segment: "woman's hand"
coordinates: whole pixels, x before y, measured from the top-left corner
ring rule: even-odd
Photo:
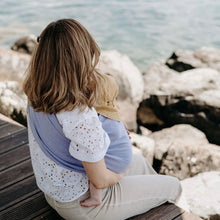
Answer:
[[[97,162],[88,162],[82,161],[82,163],[85,169],[89,179],[94,186],[98,189],[102,189],[116,184],[120,180],[122,176],[119,174],[113,172],[106,168],[106,163],[105,165],[104,157],[103,159]]]

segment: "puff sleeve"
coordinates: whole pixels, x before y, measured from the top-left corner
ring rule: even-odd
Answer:
[[[71,140],[70,144],[69,149],[70,154],[75,158],[81,161],[92,162],[96,162],[104,158],[110,142],[109,138],[106,132],[103,130],[102,125],[95,110],[94,109],[88,110],[81,113],[71,112],[66,112],[62,113],[57,117],[63,127],[63,131],[66,137]]]

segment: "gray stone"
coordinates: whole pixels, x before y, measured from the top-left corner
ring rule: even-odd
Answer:
[[[191,178],[186,179],[181,181],[181,184],[183,188],[187,202],[189,206],[191,212],[198,216],[199,216],[204,219],[215,220],[220,219],[220,172],[218,171],[215,171],[211,172],[207,172],[201,173]]]
[[[117,102],[120,107],[121,119],[124,123],[126,127],[129,131],[133,131],[136,132],[137,130],[136,115],[137,107],[129,102],[128,100],[124,100],[122,101],[118,100]]]
[[[182,72],[181,74],[169,69],[162,64],[156,64],[147,69],[144,74],[145,87],[144,92],[144,100],[141,102],[137,111],[137,120],[138,124],[154,131],[177,124],[190,124],[204,132],[210,142],[215,144],[220,145],[220,101],[219,97],[220,79],[220,72],[214,69],[208,68],[200,68]]]
[[[23,89],[22,88],[18,82],[14,81],[9,81],[5,82],[0,82],[0,113],[4,114],[6,116],[10,117],[19,122],[25,125],[26,124],[26,120],[27,114],[26,109],[27,103],[27,99],[25,95],[21,89]]]
[[[28,67],[30,60],[31,57],[29,55],[23,54],[10,50],[0,49],[0,81],[19,81],[21,84],[25,76],[25,73]]]
[[[119,92],[118,99],[122,101],[124,100],[128,100],[131,104],[138,105],[140,101],[141,101],[143,97],[143,93],[144,85],[142,75],[138,69],[132,62],[129,58],[128,56],[120,54],[120,53],[114,50],[115,51],[102,51],[98,68],[102,73],[109,73],[115,76],[116,80],[119,85]]]
[[[102,74],[108,73],[113,74],[119,86],[119,93],[117,98],[120,104],[122,111],[122,119],[127,125],[128,129],[134,131],[137,129],[136,116],[136,110],[140,102],[143,98],[143,94],[144,86],[143,79],[142,75],[136,66],[131,61],[128,56],[120,54],[120,53],[114,50],[112,51],[102,51],[98,67],[99,72],[104,73]]]
[[[208,171],[216,170],[220,170],[220,147],[216,145],[210,144],[203,133],[197,129],[189,125],[176,125],[170,128],[167,128],[157,132],[153,132],[149,137],[155,141],[155,152],[154,156],[157,161],[160,161],[160,166],[158,170],[159,173],[178,177],[180,179],[184,179],[188,177],[191,177],[201,172]]]
[[[142,155],[146,158],[151,165],[153,164],[154,153],[154,149],[155,145],[154,140],[148,137],[136,134],[136,133],[130,132],[131,140],[132,145],[140,150]]]

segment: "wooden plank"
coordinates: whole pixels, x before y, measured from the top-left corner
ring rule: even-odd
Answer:
[[[24,130],[19,130],[19,131],[9,136],[3,137],[5,138],[0,139],[0,154],[4,153],[21,145],[29,143],[28,142],[28,136],[27,129],[22,129]]]
[[[178,207],[173,204],[167,203],[165,203],[145,213],[132,217],[126,220],[159,220],[157,219],[164,220],[171,220],[180,215],[185,211],[182,210]]]
[[[12,134],[20,130],[26,129],[23,127],[15,124],[11,124],[7,123],[5,125],[1,126],[0,138],[3,138]]]
[[[24,161],[25,162],[20,163],[15,166],[1,172],[0,171],[0,175],[1,183],[0,190],[17,182],[34,174],[33,173],[31,162],[29,158],[28,160]]]
[[[63,220],[63,218],[59,216],[55,210],[51,209],[50,210],[32,219],[33,220]]]
[[[35,177],[34,175],[32,176],[27,178],[0,191],[0,211],[1,211],[8,208],[9,207],[14,205],[29,197],[30,197],[40,191],[36,184]]]
[[[25,200],[7,209],[0,212],[0,220],[19,220],[32,219],[40,214],[39,211],[42,210],[42,214],[43,213],[50,209],[50,208],[46,201],[42,192],[40,192]]]
[[[0,129],[1,127],[1,126],[7,123],[6,121],[2,120],[0,120]]]
[[[47,206],[43,207],[43,208],[38,210],[38,211],[31,213],[32,214],[23,219],[24,220],[30,220],[31,218],[31,220],[35,218],[37,216],[41,215],[43,213],[47,212],[52,209],[48,204]]]
[[[4,171],[3,170],[8,168],[30,158],[30,155],[29,148],[28,144],[21,146],[10,151],[6,153],[0,155],[0,171]]]
[[[187,212],[183,212],[185,213],[182,213],[182,215],[177,217],[174,219],[172,220],[202,220],[200,217],[196,216],[191,213]]]

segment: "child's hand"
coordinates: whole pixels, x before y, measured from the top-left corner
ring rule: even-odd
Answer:
[[[131,138],[130,133],[127,128],[124,122],[124,126],[126,130],[129,137],[130,140]]]

